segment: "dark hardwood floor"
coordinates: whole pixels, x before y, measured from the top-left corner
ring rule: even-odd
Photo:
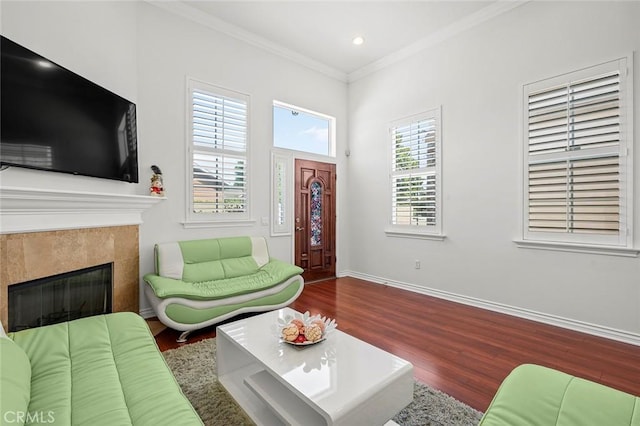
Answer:
[[[640,396],[640,347],[468,306],[352,278],[340,278],[306,285],[302,295],[290,307],[301,312],[308,311],[336,319],[339,329],[407,360],[413,364],[416,379],[428,384],[481,411],[485,411],[502,380],[515,367],[523,363],[534,363],[554,368]],[[165,330],[156,337],[160,350],[177,347],[175,340],[179,333],[172,330]],[[189,343],[215,336],[215,326],[195,333],[189,338]]]

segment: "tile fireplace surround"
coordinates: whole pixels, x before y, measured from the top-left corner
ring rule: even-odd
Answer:
[[[27,188],[0,187],[0,319],[6,326],[8,319],[8,287],[19,283],[107,263],[113,263],[113,312],[126,311],[139,312],[139,225],[142,221],[142,213],[165,198],[137,195],[109,194]]]
[[[139,312],[139,268],[138,225],[93,228],[42,232],[6,234],[0,236],[0,262],[1,266],[0,281],[0,317],[4,325],[8,324],[8,287],[15,284],[62,273],[113,262],[113,311]]]

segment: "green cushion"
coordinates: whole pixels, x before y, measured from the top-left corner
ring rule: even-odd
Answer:
[[[231,278],[240,277],[257,273],[259,270],[258,266],[255,261],[251,256],[245,256],[247,257],[242,257],[225,259],[221,261],[225,274],[225,278]]]
[[[198,300],[210,300],[230,297],[237,295],[245,294],[272,287],[285,281],[294,276],[302,274],[303,270],[297,266],[274,259],[251,275],[243,275],[230,278],[192,282],[163,277],[153,274],[144,275],[144,280],[149,284],[158,298],[179,297]],[[229,263],[230,274],[234,268],[242,269],[244,265]]]
[[[189,264],[240,257],[250,256],[252,246],[250,237],[232,237],[228,238],[206,239],[197,240],[183,241],[178,242],[182,252],[184,263]]]
[[[226,238],[193,240],[155,244],[156,275],[188,282],[198,282],[236,277],[256,273],[258,269],[268,262],[269,258],[265,239],[261,237],[254,238],[246,237]]]
[[[258,266],[252,256],[233,258],[220,260],[210,261],[193,264],[184,264],[182,281],[193,283],[205,281],[218,280],[237,277],[254,274],[258,271]]]
[[[214,260],[192,264],[184,264],[182,278],[183,281],[188,282],[198,282],[206,280],[223,279],[225,278],[225,271],[221,260]]]
[[[25,414],[28,412],[31,390],[31,368],[29,360],[25,352],[16,344],[8,338],[4,337],[0,337],[0,420],[1,425],[6,423],[24,425]]]
[[[185,263],[196,263],[214,260],[220,260],[220,248],[216,239],[203,239],[201,240],[182,241],[178,242],[182,252],[183,259]]]
[[[30,412],[52,411],[57,424],[99,425],[152,424],[203,424],[180,389],[157,347],[144,320],[138,315],[131,313],[117,313],[86,318],[65,323],[21,331],[10,335],[29,357],[32,369]]]
[[[490,406],[483,416],[480,425],[486,426],[499,425],[514,425],[567,426],[573,425],[588,426],[613,425],[640,426],[640,399],[629,394],[586,380],[544,367],[527,364],[516,367],[502,383]]]
[[[246,302],[231,304],[221,304],[223,305],[202,309],[194,308],[181,304],[169,304],[166,309],[167,316],[178,323],[187,324],[197,324],[238,310],[244,308],[249,308],[282,305],[280,304],[286,303],[292,299],[304,284],[300,281],[296,280],[281,291],[275,294],[261,297]]]
[[[230,259],[251,256],[252,252],[252,240],[248,237],[232,237],[230,238],[221,238],[217,239],[220,249],[220,259]]]

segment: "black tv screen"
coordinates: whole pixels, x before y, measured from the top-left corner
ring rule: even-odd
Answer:
[[[135,104],[62,67],[2,36],[0,48],[1,55],[0,70],[1,87],[0,92],[0,161],[2,165],[15,166],[75,174],[138,183],[136,112]]]

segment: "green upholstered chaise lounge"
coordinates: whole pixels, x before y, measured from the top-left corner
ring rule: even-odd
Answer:
[[[596,383],[545,367],[529,364],[524,364],[514,369],[502,383],[488,409],[480,422],[480,426],[504,426],[508,425],[521,426],[640,426],[640,398]]]
[[[145,321],[138,314],[124,312],[85,318],[63,323],[19,331],[0,338],[0,425],[33,424],[110,426],[119,425],[202,425],[202,422],[183,393],[165,362]]]
[[[144,275],[145,293],[160,321],[166,326],[183,332],[178,339],[179,343],[185,341],[190,332],[219,322],[244,312],[259,312],[285,307],[295,300],[303,290],[304,282],[301,276],[302,269],[294,265],[270,258],[265,238],[259,237],[232,237],[172,242],[155,245],[155,273]]]

